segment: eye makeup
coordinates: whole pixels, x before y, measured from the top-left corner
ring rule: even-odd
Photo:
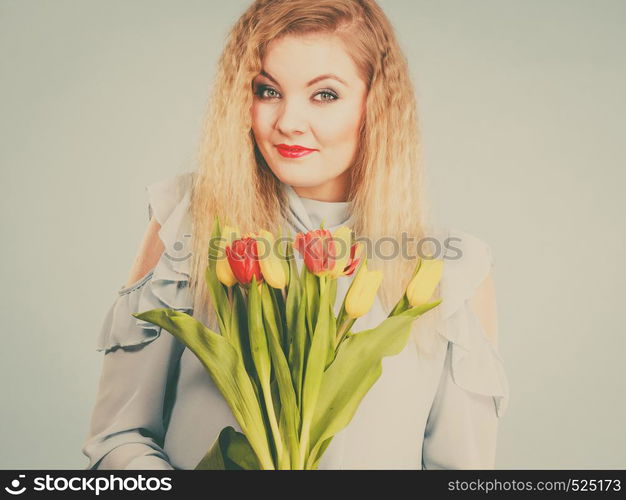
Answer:
[[[254,84],[254,94],[260,98],[260,99],[265,100],[277,98],[277,96],[267,96],[263,94],[267,91],[269,91],[279,95],[281,94],[278,91],[272,87],[266,84]],[[323,103],[332,102],[339,99],[338,94],[334,90],[327,88],[321,89],[315,92],[312,96],[324,95],[329,96],[328,98],[318,99],[312,99],[319,103]]]

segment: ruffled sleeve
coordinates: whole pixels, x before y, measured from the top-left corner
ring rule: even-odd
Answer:
[[[457,229],[448,229],[444,241],[444,271],[439,289],[443,300],[439,309],[436,324],[436,331],[447,340],[447,349],[440,381],[430,413],[425,433],[423,453],[424,467],[428,469],[489,469],[495,467],[496,436],[499,418],[505,414],[509,397],[509,387],[503,361],[497,349],[487,336],[470,303],[477,289],[493,269],[494,260],[491,248],[485,242],[473,235]]]
[[[150,216],[155,216],[162,226],[159,233],[166,249],[154,269],[129,287],[121,287],[105,318],[97,339],[97,350],[105,352],[98,391],[92,414],[89,432],[83,444],[82,452],[90,459],[86,469],[173,469],[163,448],[167,417],[172,402],[170,389],[175,382],[177,363],[185,347],[178,339],[149,322],[136,319],[130,314],[163,307],[192,313],[192,300],[188,289],[190,257],[187,251],[190,245],[186,241],[186,235],[190,235],[188,213],[189,193],[185,186],[191,179],[191,174],[184,174],[147,185]]]
[[[157,308],[169,308],[189,313],[192,309],[188,288],[190,268],[191,229],[188,211],[190,189],[193,173],[185,173],[147,185],[149,217],[155,217],[161,226],[159,234],[165,249],[156,267],[129,287],[122,286],[117,292],[118,296],[108,311],[97,339],[97,350],[107,352],[117,348],[132,348],[149,343],[159,337],[161,329],[154,324],[132,317],[131,314]]]

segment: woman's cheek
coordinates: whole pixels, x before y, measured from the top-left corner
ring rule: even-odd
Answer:
[[[262,137],[260,138],[266,138],[269,134],[271,126],[272,114],[271,110],[263,106],[257,105],[253,106],[252,113],[253,126],[256,133]]]
[[[339,123],[335,121],[331,126],[327,126],[321,130],[323,130],[320,142],[324,145],[329,146],[333,146],[333,148],[344,148],[350,139],[345,123]]]
[[[318,116],[315,120],[310,122],[311,127],[311,131],[314,136],[315,141],[317,145],[313,147],[324,149],[326,147],[330,146],[337,141],[337,130],[341,127],[338,127],[337,120],[341,118],[334,115],[328,115]]]

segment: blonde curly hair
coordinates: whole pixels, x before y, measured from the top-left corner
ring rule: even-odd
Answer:
[[[194,231],[192,273],[190,283],[194,298],[194,310],[212,316],[210,301],[204,280],[212,221],[215,215],[238,227],[241,232],[249,232],[261,227],[276,231],[286,223],[287,202],[280,187],[281,181],[272,173],[256,146],[251,123],[252,81],[261,71],[264,54],[269,43],[283,36],[316,33],[334,34],[343,41],[368,87],[366,108],[360,132],[359,152],[351,169],[350,195],[355,235],[376,241],[380,238],[394,238],[397,242],[403,233],[418,240],[426,236],[426,209],[415,96],[406,59],[401,50],[389,20],[374,0],[255,0],[231,29],[221,56],[204,123],[197,170],[192,188],[190,209]],[[368,253],[368,268],[382,269],[385,276],[379,295],[382,304],[388,311],[402,295],[415,265],[414,258],[379,259],[377,255]]]

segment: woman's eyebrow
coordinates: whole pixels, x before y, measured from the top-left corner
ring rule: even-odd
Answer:
[[[308,87],[322,80],[327,79],[332,79],[336,80],[346,86],[349,86],[343,79],[334,74],[324,74],[314,78],[305,85]],[[260,75],[263,75],[277,85],[279,85],[277,81],[270,74],[264,70],[260,70]]]

